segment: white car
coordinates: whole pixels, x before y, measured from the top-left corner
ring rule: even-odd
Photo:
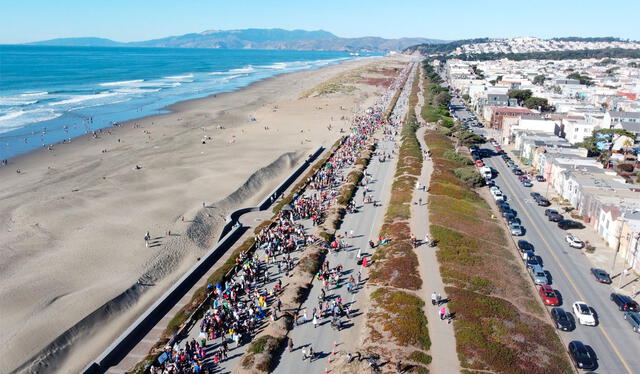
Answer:
[[[572,309],[575,316],[578,322],[583,325],[594,326],[596,325],[595,317],[592,312],[591,308],[585,303],[581,301],[578,301],[573,303]]]
[[[504,200],[503,194],[499,188],[494,186],[495,187],[491,187],[490,191],[492,195],[496,201],[500,200]]]
[[[584,247],[584,243],[577,237],[573,235],[569,234],[565,237],[566,242],[571,246],[571,247],[580,249]]]

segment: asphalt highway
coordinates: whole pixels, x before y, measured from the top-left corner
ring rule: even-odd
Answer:
[[[640,373],[640,335],[634,332],[614,303],[609,300],[610,293],[615,291],[612,286],[596,282],[589,270],[592,266],[581,250],[570,247],[564,239],[569,232],[580,237],[580,231],[589,229],[563,231],[557,227],[557,223],[549,221],[543,212],[546,208],[538,206],[529,194],[531,190],[523,185],[498,155],[483,159],[486,164],[491,167],[499,174],[493,179],[507,197],[507,201],[516,211],[526,231],[523,237],[513,237],[513,240],[525,239],[534,245],[536,254],[542,258],[544,268],[549,272],[552,287],[561,295],[562,308],[570,313],[572,305],[575,301],[583,301],[596,311],[597,323],[595,327],[581,325],[576,323],[576,329],[570,332],[558,332],[566,346],[571,340],[578,340],[591,347],[597,356],[599,367],[595,372],[602,373]],[[490,144],[485,144],[482,148],[494,149]],[[511,231],[505,226],[506,231],[509,236]],[[549,312],[551,307],[545,307]]]

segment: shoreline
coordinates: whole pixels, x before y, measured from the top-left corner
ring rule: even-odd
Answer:
[[[301,93],[339,74],[365,65],[386,63],[399,60],[378,58],[352,61],[317,69],[283,74],[258,81],[234,91],[180,102],[167,107],[175,111],[124,122],[119,126],[105,129],[97,139],[84,135],[52,151],[40,149],[21,156],[12,164],[25,169],[17,176],[12,165],[0,169],[0,208],[7,213],[0,221],[7,230],[0,233],[2,259],[0,263],[0,297],[12,303],[0,305],[0,313],[7,316],[0,331],[5,333],[4,357],[11,357],[0,371],[10,371],[32,357],[62,332],[137,281],[148,276],[156,286],[124,313],[115,316],[70,353],[61,368],[76,372],[86,362],[76,357],[89,357],[102,350],[126,326],[194,262],[214,238],[226,211],[259,200],[313,147],[334,142],[339,133],[340,117],[350,116],[349,108],[365,104],[372,87],[358,93],[299,99]],[[147,230],[160,242],[157,247],[145,248],[140,239]],[[258,118],[255,122],[248,121],[249,114]],[[163,235],[168,229],[175,235]],[[224,129],[215,128],[222,122]]]
[[[110,129],[117,129],[118,125],[123,126],[134,122],[146,120],[153,117],[160,117],[171,114],[180,113],[181,109],[186,106],[191,102],[196,102],[234,93],[239,92],[264,82],[280,77],[295,74],[315,71],[334,66],[364,61],[374,62],[384,58],[384,56],[371,56],[360,58],[337,62],[329,65],[298,71],[281,73],[268,77],[259,79],[244,86],[238,88],[217,93],[212,93],[202,97],[184,99],[157,109],[158,112],[166,111],[166,113],[159,113],[151,114],[118,122],[115,124],[108,125],[97,130],[94,132],[104,131]],[[51,152],[47,149],[51,147],[55,148],[69,144],[77,140],[92,136],[92,133],[86,133],[72,137],[70,141],[59,141],[55,143],[49,143],[27,152],[18,154],[7,159],[7,165],[0,165],[0,170],[10,165],[21,158],[39,152]],[[22,129],[41,122],[34,122],[20,129]]]

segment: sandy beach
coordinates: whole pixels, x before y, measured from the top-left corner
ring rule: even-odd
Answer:
[[[288,74],[265,80],[234,92],[179,103],[170,107],[171,113],[130,121],[102,131],[96,136],[84,136],[49,150],[43,149],[11,160],[8,166],[0,168],[0,301],[1,372],[30,372],[23,364],[44,351],[40,359],[50,362],[50,372],[76,372],[101,351],[132,321],[215,242],[226,214],[237,208],[251,205],[263,198],[307,153],[321,145],[330,146],[346,127],[355,110],[366,108],[383,89],[388,70],[402,66],[401,57],[356,60],[316,70]],[[149,287],[142,297],[123,297],[119,309],[80,328],[81,332],[60,343],[61,351],[54,351],[50,343],[99,307],[118,296],[138,281]],[[143,238],[148,231],[152,239],[147,247]]]

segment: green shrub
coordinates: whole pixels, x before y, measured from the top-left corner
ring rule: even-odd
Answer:
[[[463,168],[459,168],[454,170],[454,174],[463,181],[472,187],[479,187],[484,185],[484,179],[480,173],[476,169],[472,167],[467,167]]]
[[[454,161],[462,165],[472,165],[473,163],[469,158],[458,153],[452,150],[448,150],[443,153],[443,157]]]

